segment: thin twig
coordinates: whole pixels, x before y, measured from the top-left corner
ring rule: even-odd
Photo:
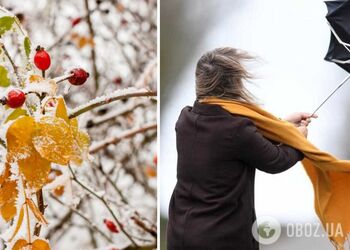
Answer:
[[[93,223],[92,223],[90,219],[88,218],[82,213],[77,209],[71,206],[69,206],[67,205],[57,198],[52,194],[50,192],[50,198],[54,199],[57,202],[63,206],[67,207],[71,211],[76,214],[88,223],[88,227],[96,231],[102,235],[108,242],[112,242],[112,239],[109,237],[102,231]]]
[[[72,175],[72,179],[79,185],[88,192],[102,202],[109,212],[121,230],[131,242],[134,246],[138,247],[138,245],[134,240],[129,234],[130,233],[126,232],[122,225],[122,224],[116,216],[115,214],[104,198],[96,193],[96,192],[88,187],[79,180],[76,176],[73,170],[69,164],[68,166],[70,171]]]
[[[136,128],[126,131],[120,135],[112,138],[107,139],[94,145],[90,147],[89,152],[91,154],[95,153],[102,149],[106,148],[108,145],[115,144],[119,142],[123,139],[130,138],[136,135],[136,134],[143,133],[149,130],[152,130],[157,128],[157,124],[155,123],[151,123],[153,124],[148,124],[140,128]]]
[[[116,183],[113,182],[113,181],[104,171],[101,164],[100,164],[97,166],[96,167],[106,179],[112,186],[119,195],[121,199],[122,202],[126,204],[129,204],[127,200],[120,189],[117,187]]]
[[[94,45],[92,46],[91,47],[91,56],[93,72],[95,84],[95,93],[97,93],[99,86],[99,73],[97,69],[96,57],[96,53]],[[90,15],[91,15],[90,9],[89,6],[89,0],[84,0],[86,12],[87,12],[86,19],[88,26],[91,39],[94,41],[95,35],[94,29],[92,23]]]
[[[18,69],[13,60],[8,51],[3,43],[0,44],[1,48],[4,52],[6,57],[7,57],[11,64],[13,68],[13,69],[18,81],[18,85],[19,87],[22,83],[21,84],[21,79],[18,72]]]
[[[157,237],[157,230],[151,227],[148,227],[141,219],[136,216],[132,216],[131,219],[134,220],[135,224],[137,225],[145,231],[149,233],[151,235],[156,239]]]
[[[36,192],[37,202],[39,210],[40,211],[43,216],[45,212],[44,198],[43,200],[43,193],[42,189],[41,189]],[[38,237],[39,237],[41,229],[41,223],[36,223],[34,231],[34,235]]]
[[[115,112],[110,112],[100,117],[98,117],[95,119],[89,121],[87,127],[90,128],[96,126],[98,126],[106,122],[113,120],[118,117],[120,116],[124,116],[130,113],[136,109],[136,108],[145,106],[146,104],[146,102],[135,102],[137,103],[132,103],[132,105],[129,105],[120,109],[113,111]]]

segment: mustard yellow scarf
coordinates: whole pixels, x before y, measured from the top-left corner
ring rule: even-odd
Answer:
[[[315,210],[332,243],[339,249],[343,249],[343,246],[350,230],[350,161],[340,160],[328,153],[321,151],[305,138],[293,124],[289,122],[281,120],[257,106],[234,101],[215,98],[208,98],[200,101],[200,102],[219,105],[230,113],[244,116],[250,118],[265,137],[285,144],[302,151],[305,157],[302,163],[314,187],[315,206]],[[342,236],[339,232],[340,226],[343,234]]]

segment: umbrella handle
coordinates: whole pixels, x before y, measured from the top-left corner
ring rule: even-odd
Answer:
[[[318,106],[312,114],[311,116],[312,116],[327,102],[335,92],[339,89],[349,80],[350,76],[350,74],[347,75],[347,76],[338,86],[323,102]]]

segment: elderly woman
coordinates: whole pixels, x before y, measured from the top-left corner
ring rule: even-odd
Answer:
[[[188,106],[183,109],[176,124],[177,148],[178,154],[177,183],[172,195],[169,207],[169,221],[167,227],[167,238],[168,250],[175,250],[185,249],[194,250],[205,249],[256,250],[260,248],[252,233],[252,225],[256,219],[254,203],[254,182],[256,169],[273,174],[282,172],[292,167],[304,157],[301,152],[289,146],[268,140],[257,129],[252,120],[242,116],[231,114],[220,106],[201,102],[202,99],[213,97],[237,101],[256,105],[254,99],[243,83],[252,77],[243,65],[244,61],[255,59],[246,53],[232,48],[219,48],[204,54],[199,60],[196,69],[196,91],[197,99],[192,107]],[[296,113],[285,119],[294,124],[306,138],[307,128],[312,116],[306,113]]]

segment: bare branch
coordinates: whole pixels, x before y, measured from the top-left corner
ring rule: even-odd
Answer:
[[[157,128],[157,124],[155,123],[151,124],[149,124],[144,126],[140,128],[136,128],[126,131],[120,135],[116,137],[110,138],[91,146],[89,152],[91,154],[95,153],[102,149],[106,148],[107,146],[112,144],[116,144],[122,140],[125,139],[130,138],[136,135],[136,134],[143,133],[149,130],[152,130]]]
[[[121,230],[131,242],[133,245],[137,247],[138,245],[130,235],[128,232],[127,233],[119,220],[107,202],[103,197],[99,195],[93,190],[86,185],[81,182],[76,176],[73,170],[69,164],[69,169],[72,175],[72,179],[85,190],[88,192],[103,203],[103,204],[107,209]]]
[[[21,84],[21,79],[18,72],[18,68],[15,64],[13,60],[8,51],[3,43],[0,44],[2,50],[4,51],[5,55],[8,59],[13,68],[13,69],[18,81],[18,85],[19,87],[22,83]]]
[[[91,56],[93,72],[95,84],[95,89],[96,93],[97,93],[99,86],[99,73],[97,69],[96,57],[96,53],[95,48],[93,45],[91,48]],[[94,41],[95,35],[94,28],[93,30],[93,25],[91,19],[91,13],[89,7],[89,0],[85,0],[84,2],[85,4],[85,8],[87,13],[86,18],[88,26],[91,39]]]
[[[71,206],[69,206],[67,205],[57,198],[52,194],[50,192],[50,198],[51,198],[63,206],[69,208],[70,210],[71,211],[76,214],[88,223],[88,227],[96,231],[102,235],[108,242],[112,242],[112,239],[109,237],[102,231],[87,217],[81,212],[77,209]],[[69,216],[70,215],[69,213],[67,217]]]

